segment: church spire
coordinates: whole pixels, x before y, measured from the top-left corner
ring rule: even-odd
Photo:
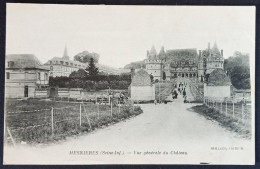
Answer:
[[[64,54],[63,55],[63,59],[69,60],[69,58],[67,50],[67,45],[65,45]]]

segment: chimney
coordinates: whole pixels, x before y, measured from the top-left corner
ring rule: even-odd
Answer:
[[[221,49],[221,55],[223,58],[223,49]]]
[[[210,50],[210,42],[208,42],[208,50]]]

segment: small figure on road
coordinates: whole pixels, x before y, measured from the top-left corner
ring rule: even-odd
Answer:
[[[187,100],[187,96],[185,94],[184,99],[184,103],[185,103],[189,102]]]
[[[183,96],[184,98],[186,96],[186,92],[184,87]]]
[[[157,104],[157,100],[154,100],[154,104],[156,105]]]

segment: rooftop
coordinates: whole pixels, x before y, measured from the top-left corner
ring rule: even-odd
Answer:
[[[208,85],[215,86],[230,86],[231,84],[230,78],[228,77],[223,69],[216,69],[210,73],[208,80]]]
[[[133,77],[131,85],[134,86],[151,86],[151,82],[150,75],[144,70],[142,69],[138,71],[138,73],[137,71]]]
[[[197,60],[198,58],[197,49],[193,48],[189,49],[181,49],[167,50],[166,53],[166,60],[171,60],[169,61],[175,60],[173,61],[189,60]]]
[[[31,54],[10,54],[6,55],[6,63],[10,62],[11,61],[14,63],[8,67],[11,68],[21,68],[26,69],[24,68],[31,69],[40,69],[49,70],[49,68],[43,65],[42,64],[35,55]]]

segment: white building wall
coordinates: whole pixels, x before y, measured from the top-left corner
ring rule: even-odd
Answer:
[[[155,100],[155,85],[151,86],[131,86],[131,100],[140,100],[144,101]]]
[[[231,96],[230,86],[209,86],[205,84],[204,85],[204,97],[208,97],[223,98],[227,97],[230,98]]]

